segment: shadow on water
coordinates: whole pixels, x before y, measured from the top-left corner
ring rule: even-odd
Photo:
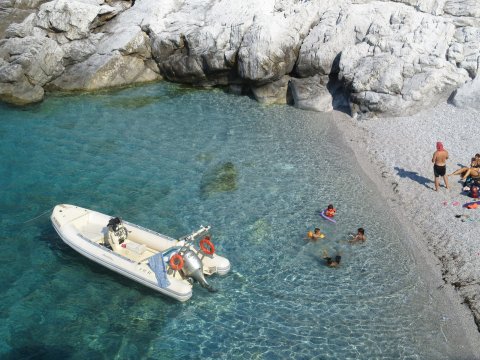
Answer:
[[[9,353],[2,355],[2,359],[7,360],[22,360],[20,359],[37,360],[46,359],[51,360],[62,359],[62,360],[71,358],[74,352],[72,348],[67,347],[63,348],[54,346],[49,347],[44,345],[39,344],[37,345],[31,345],[16,347],[13,348]]]
[[[427,185],[435,183],[430,179],[425,177],[418,174],[418,172],[410,171],[397,167],[393,168],[397,171],[397,175],[402,178],[408,178],[430,189],[431,187]]]
[[[45,243],[48,248],[50,249],[60,262],[70,262],[71,258],[77,253],[62,241],[60,237],[49,223],[41,227],[38,238],[37,236],[38,241]]]
[[[30,104],[24,105],[18,105],[2,102],[0,102],[0,112],[6,111],[21,112],[31,112],[33,113],[42,111],[42,102],[38,102]]]
[[[171,100],[198,90],[197,88],[187,86],[179,84],[169,86],[165,87],[161,93],[150,94],[146,94],[143,92],[136,94],[125,96],[119,89],[114,97],[109,97],[105,104],[106,106],[115,108],[130,109],[136,109],[155,104]],[[106,95],[112,95],[112,92],[107,92]]]
[[[92,91],[85,90],[65,91],[57,91],[47,92],[48,95],[58,99],[78,98],[94,98],[98,100],[103,100],[103,105],[111,108],[132,109],[137,109],[146,106],[170,100],[191,92],[201,90],[201,88],[180,84],[167,84],[163,87],[161,92],[148,94],[149,86],[157,86],[156,81],[151,84],[132,84],[124,86],[120,86],[112,88],[100,89]],[[32,104],[24,106],[18,106],[0,103],[0,111],[2,107],[12,110],[29,111],[33,112],[44,111],[44,102]]]
[[[46,226],[41,229],[38,240],[47,244],[48,248],[50,248],[57,259],[59,265],[68,266],[72,266],[72,264],[82,268],[86,271],[90,272],[92,276],[107,277],[113,282],[121,285],[127,288],[133,289],[144,296],[158,296],[168,303],[176,303],[176,301],[132,280],[121,275],[95,262],[84,257],[62,241],[60,237],[51,226]]]

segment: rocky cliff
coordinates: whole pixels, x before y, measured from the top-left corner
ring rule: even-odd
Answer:
[[[320,111],[328,111],[343,104],[342,99],[346,99],[352,114],[376,114],[401,115],[410,114],[450,97],[458,106],[479,106],[478,81],[472,82],[480,70],[480,0],[408,0],[386,1],[353,0],[265,0],[260,2],[251,0],[139,0],[135,2],[114,0],[56,0],[48,2],[26,1],[10,4],[10,14],[22,6],[30,9],[19,17],[0,16],[4,37],[0,42],[0,100],[17,104],[25,104],[43,100],[45,90],[92,90],[162,79],[204,86],[229,86],[232,90],[251,92],[259,101],[267,103],[290,103],[302,108]],[[5,24],[26,16],[22,23]]]

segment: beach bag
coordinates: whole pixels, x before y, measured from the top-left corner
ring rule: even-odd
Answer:
[[[478,198],[479,196],[479,187],[477,186],[472,186],[470,190],[470,196],[473,198]]]

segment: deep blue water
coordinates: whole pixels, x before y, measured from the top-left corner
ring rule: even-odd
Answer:
[[[215,91],[191,90],[166,83],[91,95],[49,96],[45,102],[24,109],[0,106],[0,213],[1,217],[0,254],[0,358],[91,359],[367,359],[380,358],[435,359],[451,358],[457,349],[442,336],[445,315],[430,295],[410,250],[405,246],[405,234],[369,181],[361,172],[329,116],[282,106],[263,106],[252,100]],[[232,272],[224,277],[213,276],[208,281],[220,291],[213,295],[196,285],[191,301],[180,304],[90,262],[62,243],[49,222],[50,211],[57,203],[70,203],[108,213],[176,238],[209,223],[217,250],[232,261]],[[216,172],[230,162],[236,174],[232,190],[216,191],[212,186]],[[367,229],[367,244],[351,246],[343,240],[360,225]],[[338,208],[337,225],[332,225],[319,218],[318,211],[331,202]],[[340,251],[343,257],[340,269],[326,268],[321,256],[324,249],[331,254]],[[318,243],[305,242],[305,233],[319,225],[328,237]]]

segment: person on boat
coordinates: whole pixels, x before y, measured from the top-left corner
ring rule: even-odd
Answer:
[[[329,204],[327,208],[324,212],[326,216],[332,218],[334,217],[336,213],[336,209],[334,208],[333,204]]]
[[[364,228],[358,228],[357,230],[357,234],[355,235],[352,234],[352,239],[349,240],[350,243],[362,243],[366,241],[365,231]]]
[[[325,234],[321,233],[320,229],[315,227],[314,232],[309,231],[307,234],[308,239],[310,239],[314,241],[316,241],[325,237]]]
[[[446,175],[446,161],[449,157],[448,151],[444,149],[443,142],[436,142],[436,150],[433,155],[432,160],[433,163],[435,191],[438,191],[439,185],[439,179],[440,175],[443,178],[446,188],[449,189],[448,181],[448,177]]]
[[[325,248],[323,251],[323,258],[326,262],[326,265],[330,267],[336,267],[340,265],[341,257],[340,253],[337,253],[334,258],[330,257],[327,250]]]

